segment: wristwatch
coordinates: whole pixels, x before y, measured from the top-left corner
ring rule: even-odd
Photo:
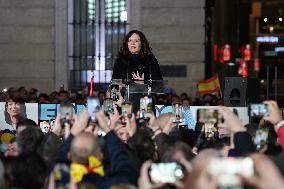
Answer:
[[[278,129],[283,126],[284,126],[284,120],[282,120],[278,122],[274,125],[275,130],[278,131]]]

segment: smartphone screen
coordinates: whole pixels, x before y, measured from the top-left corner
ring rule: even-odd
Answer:
[[[182,112],[183,114],[183,109],[181,103],[173,103],[172,108],[172,113],[175,115],[175,119],[172,121],[175,123],[182,123],[183,121],[183,116]]]
[[[111,99],[114,101],[118,101],[119,99],[119,85],[115,84],[112,84],[110,87]]]
[[[46,134],[47,132],[48,134],[51,130],[51,129],[50,125],[48,121],[44,120],[45,121],[40,121],[39,124],[41,131]]]
[[[149,174],[150,180],[154,183],[175,183],[175,182],[184,178],[184,168],[179,164],[175,162],[170,162],[168,163],[153,163],[150,168],[149,170]]]
[[[104,100],[103,105],[103,110],[107,113],[113,113],[114,111],[113,106],[113,102],[111,98],[108,98]]]
[[[209,174],[210,175],[216,178],[219,186],[228,186],[226,187],[233,186],[238,186],[242,185],[242,182],[239,176],[242,176],[246,178],[251,178],[254,174],[254,164],[252,159],[248,157],[243,158],[223,157],[217,157],[212,159],[209,163],[208,170],[207,170]]]
[[[140,118],[145,118],[145,113],[150,112],[152,112],[152,99],[153,98],[146,96],[142,98],[140,98]]]
[[[69,124],[70,126],[72,125],[71,122],[72,119],[74,114],[74,110],[72,104],[64,104],[60,106],[60,110],[61,124],[63,126],[65,126],[65,124]]]
[[[123,102],[121,107],[122,121],[123,125],[125,122],[125,118],[127,117],[131,118],[133,110],[133,106],[131,102]]]
[[[223,118],[221,114],[220,115],[217,109],[198,109],[197,114],[197,118],[198,122],[209,123],[214,123],[212,124],[219,123],[223,122]]]
[[[254,142],[256,146],[257,150],[259,150],[265,145],[269,142],[268,141],[267,138],[268,140],[269,129],[267,128],[261,128],[256,130],[256,134],[254,140]]]
[[[249,109],[249,113],[250,117],[259,117],[268,116],[269,114],[268,105],[266,104],[250,104]]]
[[[96,97],[87,97],[87,107],[90,118],[92,122],[96,122],[96,120],[95,113],[99,111],[100,109],[100,102],[98,98]]]

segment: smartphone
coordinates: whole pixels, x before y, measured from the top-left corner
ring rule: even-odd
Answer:
[[[99,111],[100,109],[100,102],[98,98],[96,97],[87,97],[87,107],[90,118],[91,123],[92,122],[96,122],[97,121],[96,118],[95,113]]]
[[[181,123],[183,122],[183,115],[182,111],[183,113],[183,108],[181,103],[175,102],[177,103],[173,103],[172,106],[172,113],[174,114],[175,118],[173,121],[173,123],[178,123],[176,124]]]
[[[64,104],[60,105],[60,117],[61,117],[60,121],[62,126],[66,126],[64,125],[69,124],[69,126],[72,126],[72,119],[74,114],[74,110],[72,104],[67,103],[69,104]]]
[[[39,124],[41,131],[46,134],[47,132],[48,134],[51,130],[51,128],[49,122],[45,120],[41,121],[40,120]]]
[[[256,134],[254,140],[255,146],[256,144],[256,149],[259,150],[265,145],[269,142],[268,141],[267,138],[268,140],[269,129],[267,128],[261,128],[256,130]]]
[[[224,118],[223,117],[219,112],[217,109],[198,109],[197,112],[197,118],[198,122],[209,123],[215,124],[216,123],[220,123],[224,122]]]
[[[147,96],[142,97],[144,98],[140,98],[140,119],[144,119],[145,117],[145,113],[152,112],[152,98]]]
[[[150,166],[149,173],[149,177],[152,183],[174,183],[184,178],[185,174],[185,170],[183,166],[175,162],[171,162],[167,163],[154,163]]]
[[[113,104],[113,100],[110,98],[106,98],[103,103],[103,108],[104,112],[109,113],[113,113],[114,111]]]
[[[253,177],[254,173],[254,164],[252,159],[248,157],[243,158],[223,157],[217,157],[212,159],[209,163],[207,172],[208,171],[209,175],[210,175],[216,178],[219,186],[225,187],[236,186],[241,186],[242,184],[241,178],[238,176],[242,176],[246,178],[250,178]]]
[[[215,130],[214,125],[213,123],[205,123],[204,126],[205,137],[207,138],[214,137]]]
[[[126,121],[125,120],[126,117],[131,118],[133,110],[133,106],[132,102],[123,102],[121,108],[122,122],[124,125]]]
[[[269,105],[265,104],[259,103],[261,104],[250,104],[249,107],[249,113],[250,117],[260,117],[267,116],[269,115],[269,111],[268,106]]]
[[[110,84],[110,89],[111,99],[114,101],[118,101],[119,99],[119,85],[117,84],[112,84],[111,86]]]

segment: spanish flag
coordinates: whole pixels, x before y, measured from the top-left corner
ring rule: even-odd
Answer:
[[[219,92],[220,90],[220,85],[218,75],[216,75],[206,80],[204,80],[198,81],[198,92],[201,94],[206,94],[210,93]]]

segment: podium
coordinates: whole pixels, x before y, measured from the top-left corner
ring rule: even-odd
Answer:
[[[136,81],[131,80],[113,79],[110,85],[114,85],[114,84],[118,85],[122,87],[122,90],[125,90],[125,95],[124,97],[125,101],[129,101],[133,103],[133,108],[134,112],[137,112],[139,110],[140,102],[140,98],[146,96],[146,95],[150,96],[153,94],[158,94],[156,95],[163,94],[164,94],[164,84],[167,82],[164,80],[148,80],[144,81],[144,84],[138,84],[134,82]]]

